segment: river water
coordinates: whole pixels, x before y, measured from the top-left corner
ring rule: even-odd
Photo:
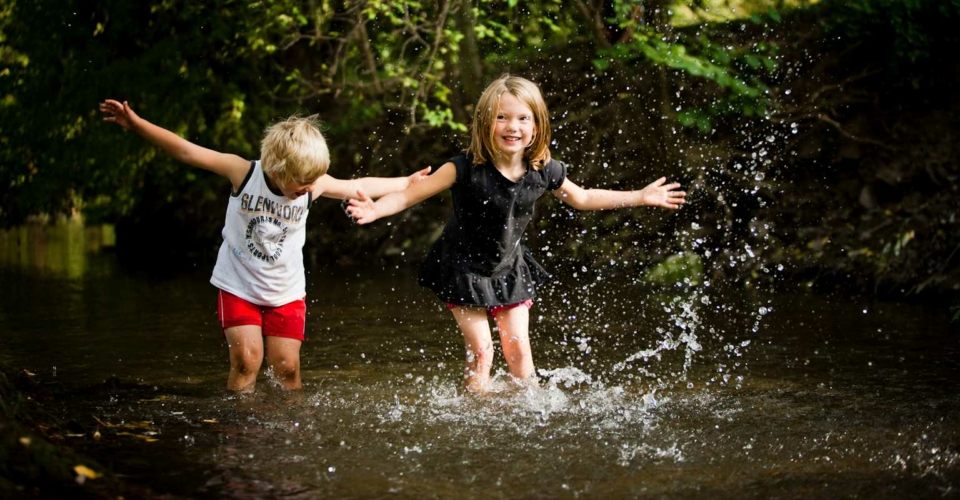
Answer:
[[[560,269],[531,312],[531,337],[542,386],[517,392],[504,381],[502,356],[494,362],[499,374],[488,397],[465,396],[460,384],[463,347],[451,315],[427,292],[416,286],[412,269],[370,265],[356,268],[316,267],[309,270],[307,340],[302,349],[303,391],[288,395],[262,373],[255,396],[242,397],[226,394],[227,351],[217,326],[209,269],[169,272],[120,266],[110,253],[83,251],[41,251],[5,233],[0,264],[0,355],[5,362],[25,368],[63,397],[79,425],[67,441],[134,482],[177,498],[939,498],[960,496],[960,338],[950,333],[944,308],[835,296],[722,290],[715,284],[655,290],[613,270]]]

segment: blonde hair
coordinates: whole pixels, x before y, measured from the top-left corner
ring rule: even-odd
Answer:
[[[293,182],[297,184],[310,184],[327,172],[330,162],[328,147],[320,129],[320,123],[317,117],[315,115],[308,117],[293,116],[267,127],[261,145],[261,164],[264,171],[281,183]]]
[[[494,141],[495,137],[494,128],[499,111],[501,95],[508,92],[528,107],[533,113],[535,124],[535,134],[531,143],[524,152],[523,157],[537,171],[551,159],[549,148],[551,137],[548,109],[537,85],[526,79],[505,74],[488,85],[482,94],[474,111],[474,118],[471,128],[471,142],[467,151],[473,155],[473,163],[477,165],[485,163],[499,154]]]

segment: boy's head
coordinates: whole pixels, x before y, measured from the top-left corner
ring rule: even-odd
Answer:
[[[261,145],[261,164],[263,169],[273,180],[282,185],[309,185],[327,172],[330,162],[328,147],[319,127],[319,122],[315,116],[305,117],[293,116],[270,126],[266,130]]]
[[[500,110],[500,97],[506,93],[511,94],[532,111],[536,133],[523,155],[535,169],[539,169],[551,159],[549,148],[551,137],[548,109],[537,85],[527,79],[506,74],[489,84],[482,94],[475,109],[471,133],[471,143],[468,150],[473,154],[475,164],[480,164],[492,159],[497,153],[495,142],[495,128]]]

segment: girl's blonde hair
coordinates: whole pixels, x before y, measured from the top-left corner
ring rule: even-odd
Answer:
[[[308,117],[293,116],[272,125],[266,129],[261,145],[261,164],[264,171],[273,175],[276,180],[283,183],[310,184],[327,172],[330,162],[328,147],[320,129],[320,123],[316,115]]]
[[[494,128],[499,110],[500,97],[507,91],[531,109],[535,122],[535,134],[531,144],[526,149],[523,156],[536,171],[542,168],[551,158],[549,147],[551,136],[548,109],[537,85],[526,79],[505,74],[488,85],[482,94],[474,111],[474,118],[471,129],[471,141],[468,151],[473,155],[473,164],[478,165],[493,159],[500,152],[496,149]]]

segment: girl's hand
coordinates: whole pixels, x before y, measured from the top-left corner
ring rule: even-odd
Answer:
[[[127,100],[122,103],[115,100],[107,99],[99,105],[100,111],[105,114],[102,121],[113,122],[118,124],[127,130],[133,130],[134,124],[139,118],[128,105]]]
[[[679,209],[681,205],[685,204],[685,200],[686,192],[675,190],[680,187],[680,183],[665,184],[666,178],[662,177],[640,191],[640,196],[641,204],[645,205],[665,208],[674,210]]]
[[[408,177],[408,187],[415,184],[428,177],[431,170],[429,166],[409,176]]]
[[[362,190],[357,190],[357,198],[349,200],[348,205],[345,210],[348,214],[357,224],[362,225],[368,224],[378,219],[374,203]]]

